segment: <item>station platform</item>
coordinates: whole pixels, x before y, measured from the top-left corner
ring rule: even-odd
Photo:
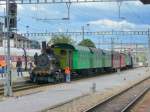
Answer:
[[[47,90],[41,92],[28,95],[19,97],[15,97],[7,98],[4,100],[0,102],[0,112],[42,112],[46,109],[61,104],[78,97],[83,96],[87,94],[91,94],[91,88],[94,82],[96,85],[96,92],[103,93],[101,94],[106,95],[106,93],[111,91],[114,92],[116,92],[111,90],[122,88],[128,85],[128,86],[132,84],[140,81],[150,76],[149,70],[148,69],[150,68],[146,68],[142,67],[143,68],[139,68],[131,70],[125,71],[118,73],[114,73],[110,75],[105,75],[97,77],[95,77],[85,80],[80,81],[76,81],[69,83],[63,83],[57,86],[55,86]]]

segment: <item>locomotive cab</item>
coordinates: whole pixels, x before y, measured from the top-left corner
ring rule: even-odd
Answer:
[[[73,58],[73,52],[74,48],[72,48],[72,46],[68,44],[55,44],[51,46],[56,56],[56,58],[57,56],[60,61],[60,67],[63,72],[66,66],[67,68],[67,66],[71,68],[72,68],[73,64],[72,59],[73,61],[72,56]]]

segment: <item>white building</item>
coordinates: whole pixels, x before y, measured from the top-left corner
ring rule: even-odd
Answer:
[[[27,48],[31,49],[30,48],[36,49],[40,49],[40,45],[37,41],[33,40],[35,41],[31,40],[27,39],[29,38],[24,37],[21,35],[14,33],[12,35],[11,33],[10,40],[10,47],[17,48],[24,48],[29,49]],[[5,34],[4,33],[0,33],[0,47],[7,47],[7,39],[5,38]]]
[[[29,39],[22,36],[18,34],[14,34],[10,36],[10,55],[12,68],[15,68],[16,62],[18,59],[19,58],[21,59],[23,63],[23,67],[24,67],[26,62],[25,57],[27,57],[27,63],[30,59],[31,61],[33,57],[35,53],[36,53],[40,54],[41,52],[40,46],[38,42],[37,41],[29,40]],[[0,35],[0,60],[4,60],[6,59],[7,51],[7,39],[5,38],[5,34],[1,32]]]

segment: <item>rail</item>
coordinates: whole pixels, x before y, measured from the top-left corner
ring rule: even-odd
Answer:
[[[150,79],[150,77],[147,78],[141,81],[126,89],[115,95],[109,97],[103,101],[102,101],[97,104],[96,104],[90,108],[84,111],[85,112],[95,112],[97,110],[101,110],[101,106],[102,107],[106,106],[108,108],[106,105],[111,103],[110,102],[116,99],[118,99],[116,98],[131,90],[137,86]],[[127,104],[126,106],[122,105],[124,106],[118,111],[123,112],[125,112],[131,108],[145,93],[150,89],[149,87],[147,87],[143,90],[142,91],[138,96],[137,94],[137,97],[133,99],[128,103]],[[120,101],[119,103],[121,103]]]
[[[126,104],[125,108],[123,108],[121,112],[129,112],[127,111],[131,110],[132,107],[145,95],[150,89],[150,87],[148,88],[147,88],[143,91],[133,100],[127,105]]]
[[[44,84],[40,85],[40,84],[29,83],[26,83],[22,84],[17,84],[12,87],[13,92],[17,92],[25,90],[32,89],[45,86],[49,85],[51,84]],[[0,95],[1,97],[4,93],[4,87],[1,86],[0,89]]]

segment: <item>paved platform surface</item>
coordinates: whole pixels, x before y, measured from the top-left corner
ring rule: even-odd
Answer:
[[[38,112],[49,107],[56,105],[60,103],[65,102],[74,98],[81,96],[90,92],[90,89],[93,83],[97,84],[96,85],[96,90],[99,92],[107,92],[107,90],[109,90],[114,87],[120,88],[127,84],[130,84],[130,82],[138,80],[137,81],[144,79],[146,77],[150,76],[150,74],[146,73],[147,68],[138,68],[129,71],[125,71],[120,73],[115,73],[111,75],[102,76],[86,80],[69,83],[64,83],[60,86],[56,86],[46,91],[41,92],[17,98],[15,97],[9,98],[4,101],[0,102],[0,112]]]

